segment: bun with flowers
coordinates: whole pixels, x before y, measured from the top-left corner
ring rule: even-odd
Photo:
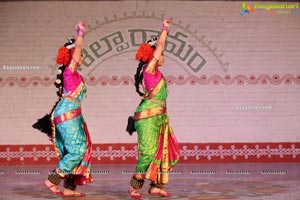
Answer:
[[[151,40],[149,40],[145,43],[141,45],[140,46],[136,54],[136,60],[146,63],[150,62],[153,57],[153,54],[155,50],[157,42],[157,37],[152,37]]]
[[[75,39],[72,37],[68,39],[62,47],[60,47],[58,51],[56,60],[57,64],[66,66],[70,63],[72,56],[74,52],[75,44]]]
[[[60,65],[68,66],[69,62],[70,63],[72,56],[72,55],[74,52],[74,48],[70,50],[63,46],[59,48],[56,59],[56,63]]]

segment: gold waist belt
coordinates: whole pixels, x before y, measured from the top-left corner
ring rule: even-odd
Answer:
[[[167,110],[166,107],[154,107],[156,108],[152,108],[138,112],[135,113],[134,119],[137,120],[143,119],[146,118],[155,116],[160,115],[166,113]]]

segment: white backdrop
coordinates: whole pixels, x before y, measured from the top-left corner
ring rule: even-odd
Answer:
[[[173,22],[167,45],[165,66],[161,70],[167,78],[169,85],[168,111],[172,125],[179,142],[205,143],[248,142],[300,142],[300,100],[300,44],[300,9],[254,9],[254,12],[241,16],[242,2],[174,1],[122,1],[60,2],[56,1],[24,2],[0,2],[0,9],[0,122],[0,144],[50,144],[46,137],[31,127],[35,120],[50,110],[56,99],[53,83],[56,73],[55,57],[59,47],[73,32],[73,25],[82,20],[86,21],[88,32],[84,42],[85,62],[80,72],[86,79],[88,95],[83,102],[83,113],[88,125],[94,143],[135,143],[136,135],[129,137],[125,130],[128,115],[132,114],[140,100],[133,87],[133,77],[138,63],[133,59],[139,43],[159,31],[163,17],[171,17]],[[247,2],[250,6],[254,7],[254,2]]]

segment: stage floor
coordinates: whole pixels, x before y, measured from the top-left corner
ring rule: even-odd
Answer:
[[[248,200],[300,200],[300,163],[253,163],[249,164],[245,163],[241,164],[178,164],[170,175],[170,183],[166,186],[166,190],[172,193],[173,197],[168,198],[152,197],[147,194],[148,186],[147,180],[141,192],[144,199],[155,200],[153,199],[190,200],[221,200],[225,199]],[[29,200],[62,199],[61,197],[52,195],[42,184],[48,173],[55,166],[45,165],[32,166],[28,165],[9,166],[0,165],[0,179],[1,185],[0,200]],[[130,199],[127,193],[130,179],[134,170],[134,165],[94,165],[92,170],[94,181],[89,185],[77,187],[79,191],[86,193],[87,197],[77,198],[63,198],[67,200],[75,199],[90,200],[119,200]]]

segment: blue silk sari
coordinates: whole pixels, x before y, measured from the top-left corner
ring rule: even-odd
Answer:
[[[54,144],[55,150],[60,160],[57,167],[62,176],[72,174],[75,178],[75,185],[81,185],[86,184],[92,181],[92,178],[90,173],[91,169],[91,159],[92,145],[88,129],[81,112],[81,102],[86,91],[86,87],[82,78],[77,71],[73,71],[69,66],[64,73],[64,95],[57,105],[53,113],[52,118],[54,127]]]

